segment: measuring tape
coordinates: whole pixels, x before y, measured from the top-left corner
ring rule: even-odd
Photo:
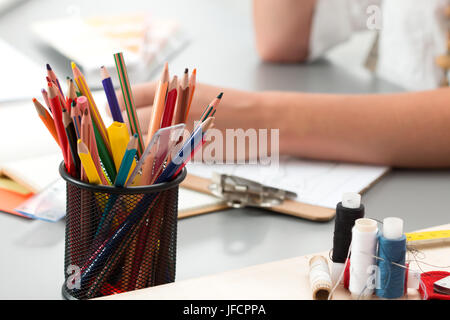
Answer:
[[[450,240],[450,230],[438,230],[436,231],[421,232],[411,233],[405,233],[406,237],[408,243],[412,243],[426,241],[426,242],[431,241],[437,241],[441,240],[443,241]]]

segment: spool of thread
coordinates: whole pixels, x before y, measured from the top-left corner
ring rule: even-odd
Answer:
[[[406,249],[406,237],[403,233],[403,219],[391,217],[389,218],[385,218],[383,222],[383,233],[378,235],[379,244],[378,251],[378,274],[376,295],[383,298],[393,299],[401,297],[404,295],[405,282],[405,274],[406,270],[403,266],[405,265]]]
[[[336,212],[335,225],[333,241],[332,266],[332,273],[331,278],[333,283],[336,283],[344,269],[349,247],[352,240],[352,229],[357,219],[364,217],[364,207],[361,203],[361,196],[357,193],[343,193],[342,202],[337,203]]]
[[[332,287],[331,277],[329,270],[328,263],[325,257],[319,255],[311,258],[309,263],[310,265],[310,273],[309,271],[310,284],[312,291],[312,295],[314,300],[327,300],[330,294]]]
[[[378,230],[376,221],[371,219],[363,218],[355,220],[355,225],[352,230],[352,244],[350,262],[350,272],[349,289],[354,299],[362,298],[363,299],[368,299],[372,296],[374,289],[374,284],[371,280],[372,274],[370,273],[371,269],[369,269],[375,265],[375,258],[377,239],[377,234]]]

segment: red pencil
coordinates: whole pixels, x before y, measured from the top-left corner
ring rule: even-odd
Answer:
[[[68,155],[69,149],[67,137],[63,123],[62,118],[62,109],[59,96],[57,90],[50,81],[48,84],[48,97],[51,110],[55,124],[55,126],[63,156],[66,169],[69,173],[69,174],[74,175],[74,169],[73,162]]]
[[[161,128],[164,128],[170,126],[172,122],[178,92],[177,89],[177,76],[175,75],[169,85],[169,87],[163,117],[161,124]]]

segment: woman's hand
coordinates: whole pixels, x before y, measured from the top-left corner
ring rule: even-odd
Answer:
[[[217,117],[215,123],[215,127],[220,129],[231,128],[247,128],[254,127],[255,122],[247,120],[243,121],[248,116],[257,119],[256,114],[251,115],[247,107],[251,105],[257,105],[253,102],[255,93],[240,91],[232,89],[225,89],[197,82],[192,103],[186,124],[188,129],[192,128],[194,121],[199,120],[204,110],[209,104],[220,92],[225,92],[217,111]],[[141,128],[143,134],[147,134],[151,115],[151,110],[154,99],[157,82],[148,82],[132,86],[134,101]],[[128,117],[126,113],[125,106],[121,90],[117,90],[117,96],[124,120],[128,123]]]

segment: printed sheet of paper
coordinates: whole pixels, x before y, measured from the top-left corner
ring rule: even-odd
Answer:
[[[343,192],[361,192],[388,171],[388,167],[317,161],[304,160],[291,158],[280,160],[280,166],[244,165],[215,165],[197,164],[189,163],[187,167],[188,173],[205,178],[211,178],[213,172],[224,173],[238,176],[256,181],[273,187],[280,188],[296,192],[298,196],[296,200],[300,202],[330,208],[335,208],[337,203],[341,201]]]

